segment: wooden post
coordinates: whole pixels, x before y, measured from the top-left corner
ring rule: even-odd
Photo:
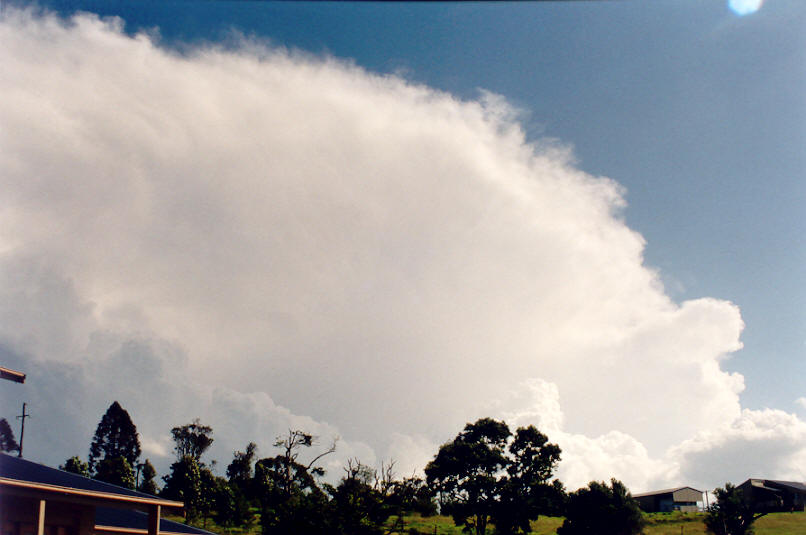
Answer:
[[[37,535],[44,535],[45,516],[46,504],[46,500],[39,500],[39,507],[37,519]]]
[[[148,535],[159,535],[160,531],[159,530],[161,507],[158,505],[153,505],[149,508],[148,519]]]

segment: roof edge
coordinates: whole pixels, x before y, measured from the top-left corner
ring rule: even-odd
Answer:
[[[101,499],[117,502],[124,502],[141,504],[146,505],[156,505],[175,508],[183,508],[185,503],[157,498],[151,498],[110,493],[99,491],[92,491],[42,483],[37,483],[9,478],[4,477],[0,477],[0,486],[6,486],[18,488],[79,496]]]

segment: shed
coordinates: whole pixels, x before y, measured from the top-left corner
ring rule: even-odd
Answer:
[[[646,512],[669,512],[674,511],[691,512],[695,512],[699,510],[698,502],[702,502],[704,492],[690,487],[680,487],[678,488],[668,489],[632,495],[638,502],[642,510]]]
[[[754,510],[760,512],[793,511],[803,511],[806,504],[806,483],[755,478],[750,478],[738,486],[742,491],[744,499],[752,504]]]

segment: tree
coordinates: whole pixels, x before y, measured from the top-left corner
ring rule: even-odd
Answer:
[[[708,531],[716,535],[749,535],[753,533],[753,522],[768,513],[754,511],[753,507],[744,497],[742,489],[727,482],[724,488],[717,488],[714,492],[717,501],[710,506],[704,521]]]
[[[245,452],[237,451],[233,453],[233,460],[228,466],[226,472],[230,485],[238,488],[243,493],[248,492],[253,476],[253,464],[256,460],[257,446],[254,442],[250,442],[247,446]]]
[[[128,413],[118,402],[114,401],[107,410],[98,425],[90,447],[90,451],[88,459],[91,473],[97,471],[99,461],[121,457],[126,460],[130,468],[136,465],[141,453],[141,448],[137,430]]]
[[[482,418],[464,428],[454,440],[443,445],[425,470],[428,484],[438,493],[441,509],[452,516],[456,525],[464,526],[464,530],[483,535],[489,524],[495,523],[497,531],[508,533],[521,529],[527,533],[530,529],[529,520],[536,519],[540,510],[540,496],[560,457],[560,449],[557,445],[548,443],[548,439],[533,426],[518,429],[514,437],[505,422]]]
[[[89,464],[81,460],[78,456],[74,456],[66,460],[65,464],[59,467],[62,470],[72,473],[80,475],[86,477],[90,477]]]
[[[644,524],[644,519],[637,503],[623,484],[615,479],[611,479],[610,486],[603,482],[590,482],[588,487],[584,487],[569,495],[566,511],[566,517],[562,525],[557,531],[557,535],[633,535],[641,532]]]
[[[526,533],[531,531],[530,520],[536,520],[541,513],[545,514],[551,510],[548,502],[556,492],[556,487],[546,484],[560,459],[561,450],[556,444],[548,443],[548,438],[533,426],[517,429],[514,437],[508,448],[510,455],[510,462],[506,469],[507,475],[500,480],[500,497],[492,512],[492,519],[498,533],[515,533],[520,530]]]
[[[190,424],[174,427],[171,431],[175,444],[174,450],[177,455],[177,462],[172,464],[169,474],[163,477],[165,485],[161,494],[167,498],[179,500],[185,503],[186,520],[191,521],[200,516],[206,519],[210,512],[215,492],[215,479],[210,470],[201,462],[201,457],[213,442],[211,427],[201,424],[197,417]]]
[[[111,458],[104,458],[96,464],[96,468],[95,479],[118,486],[130,489],[134,489],[136,484],[134,471],[125,457],[119,456]]]
[[[151,464],[149,459],[146,459],[141,468],[141,480],[139,483],[137,490],[147,494],[156,495],[158,492],[157,484],[155,480],[157,474],[153,465]]]
[[[199,418],[195,418],[191,423],[182,426],[174,427],[171,431],[175,445],[174,450],[177,456],[177,460],[180,460],[187,456],[191,457],[199,461],[204,452],[210,447],[214,440],[212,437],[212,428],[201,424]]]
[[[282,449],[282,453],[274,457],[260,460],[255,465],[255,481],[261,504],[261,524],[264,535],[305,533],[311,535],[319,533],[327,533],[327,497],[316,482],[316,478],[325,474],[324,469],[314,465],[318,460],[335,451],[335,442],[326,450],[316,455],[306,465],[298,461],[302,448],[311,448],[316,440],[312,435],[299,430],[289,430],[287,437],[278,437],[274,445]]]
[[[14,434],[8,422],[4,417],[0,421],[0,451],[4,451],[8,452],[19,451],[19,446],[15,439]]]
[[[378,472],[356,460],[350,460],[345,470],[346,474],[336,488],[331,488],[331,511],[332,515],[330,523],[331,530],[336,533],[346,533],[352,535],[378,535],[385,532],[386,522],[395,511],[394,505],[388,500],[393,484],[391,463],[388,470],[383,470],[380,478]],[[398,515],[396,524],[388,531],[402,533],[402,515]]]
[[[171,465],[169,474],[163,477],[165,484],[160,495],[166,498],[184,502],[186,520],[191,521],[197,518],[204,508],[202,493],[202,479],[200,463],[197,459],[189,455],[186,455]]]

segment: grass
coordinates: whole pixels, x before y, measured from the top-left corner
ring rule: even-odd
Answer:
[[[645,515],[647,522],[643,535],[706,535],[702,513],[654,513]],[[754,525],[756,535],[806,535],[806,512],[796,512],[794,513],[773,513],[758,519]],[[460,527],[455,526],[451,518],[444,516],[423,517],[417,514],[405,516],[406,533],[413,529],[424,535],[463,535]],[[532,534],[537,535],[555,535],[557,528],[563,523],[563,517],[541,517],[532,526]],[[206,530],[223,535],[260,535],[259,523],[245,528],[228,529],[217,525],[208,518]],[[182,517],[166,515],[166,518],[183,523]],[[193,524],[199,527],[203,527],[201,522]],[[492,530],[487,531],[492,535]]]

